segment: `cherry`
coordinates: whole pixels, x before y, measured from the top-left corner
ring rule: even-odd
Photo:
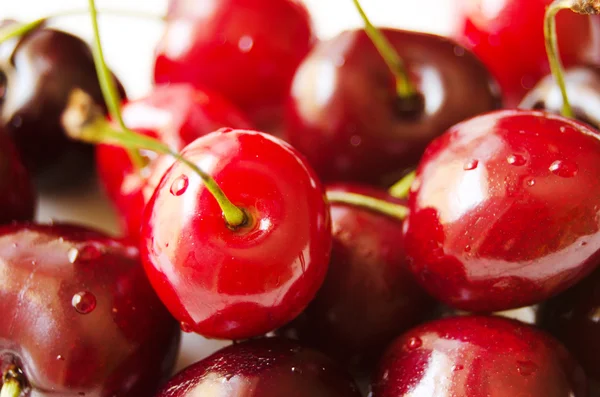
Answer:
[[[507,110],[494,112],[471,119],[452,128],[429,146],[419,166],[409,201],[410,213],[406,221],[405,246],[412,263],[410,267],[423,286],[438,299],[459,309],[480,312],[506,310],[541,302],[571,286],[591,272],[600,262],[600,230],[596,221],[600,200],[600,185],[596,182],[600,169],[600,142],[598,134],[584,124],[558,116],[530,111]]]
[[[331,360],[320,352],[306,348],[294,342],[277,338],[268,338],[248,341],[226,347],[207,358],[185,369],[169,381],[155,397],[188,397],[210,395],[236,397],[361,397],[352,379]]]
[[[205,87],[221,93],[248,114],[259,128],[271,132],[279,120],[282,108],[289,94],[290,83],[296,69],[311,48],[315,40],[309,15],[304,6],[296,0],[209,0],[201,3],[189,0],[172,0],[169,4],[166,30],[157,48],[154,78],[157,83],[187,82],[201,88]]]
[[[258,336],[281,326],[296,317],[314,297],[326,274],[331,244],[329,209],[324,200],[324,192],[314,173],[296,151],[278,139],[258,132],[226,129],[198,138],[184,149],[182,156],[190,162],[199,166],[227,193],[227,198],[244,212],[245,219],[234,225],[224,219],[218,201],[186,164],[176,163],[165,174],[146,208],[141,233],[141,252],[149,279],[170,311],[182,324],[182,328],[211,338],[238,339]]]
[[[32,220],[35,212],[36,198],[28,173],[21,162],[16,149],[1,126],[0,127],[0,224],[9,223],[13,221],[25,221]]]
[[[9,39],[0,43],[0,118],[8,133],[13,139],[26,166],[36,178],[41,186],[63,186],[87,175],[93,163],[93,154],[91,146],[68,139],[60,120],[69,95],[72,89],[78,88],[89,94],[106,114],[106,109],[94,67],[91,51],[87,44],[79,38],[64,32],[44,27],[37,27],[23,35]],[[5,22],[3,29],[12,29],[21,25]],[[125,94],[120,87],[121,97]]]
[[[516,321],[494,317],[455,317],[435,321],[416,328],[401,336],[390,346],[381,362],[373,383],[373,397],[421,396],[508,397],[522,396],[573,397],[587,397],[587,383],[584,373],[565,348],[555,340],[541,331]]]
[[[6,388],[19,387],[29,397],[60,396],[149,396],[169,374],[175,363],[180,334],[178,326],[157,297],[147,280],[136,249],[111,239],[98,232],[70,225],[12,225],[0,227],[0,312],[4,321],[0,321],[0,368]]]
[[[231,104],[217,94],[198,90],[182,83],[155,87],[147,96],[124,104],[122,108],[122,117],[129,128],[139,132],[159,139],[177,152],[197,138],[222,127],[251,128],[250,122]],[[128,236],[134,241],[138,241],[142,214],[146,203],[150,198],[164,173],[173,163],[172,156],[158,156],[150,151],[145,153],[146,163],[142,169],[136,169],[125,150],[117,146],[99,145],[96,152],[98,172],[109,196],[115,204],[119,212]]]
[[[330,40],[318,44],[301,65],[293,81],[287,119],[286,140],[306,155],[324,181],[351,181],[387,185],[395,181],[409,168],[416,164],[428,142],[454,124],[464,119],[499,107],[499,95],[489,74],[481,62],[466,49],[445,38],[419,33],[388,29],[380,29],[404,62],[404,72],[412,88],[400,95],[399,83],[402,79],[389,66],[399,59],[387,63],[363,30],[347,31]],[[380,49],[383,54],[396,53],[392,48]],[[373,28],[367,31],[373,35]]]
[[[324,283],[313,302],[287,329],[287,333],[329,354],[354,370],[363,371],[376,361],[385,347],[398,335],[424,319],[431,311],[434,303],[421,289],[408,269],[402,237],[403,221],[359,206],[334,201],[337,193],[354,193],[402,205],[404,200],[393,199],[383,190],[355,185],[339,185],[329,186],[326,191],[330,197],[333,239],[332,253],[328,272]]]
[[[544,46],[543,23],[545,10],[552,0],[491,0],[462,0],[463,8],[458,37],[459,41],[472,50],[489,68],[500,84],[507,105],[516,106],[529,89],[550,71]],[[600,38],[598,34],[600,19],[564,13],[560,15],[557,22],[561,45],[561,56],[568,66],[588,62],[598,62],[600,54],[597,50]]]

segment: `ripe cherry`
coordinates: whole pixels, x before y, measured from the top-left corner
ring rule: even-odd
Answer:
[[[248,114],[253,122],[262,130],[273,131],[273,126],[279,124],[283,106],[289,95],[289,87],[296,68],[309,51],[315,40],[309,15],[305,7],[297,0],[211,0],[200,2],[189,0],[170,0],[167,27],[157,49],[154,77],[157,83],[185,82],[201,88],[205,87],[221,93]]]
[[[428,316],[434,307],[432,299],[425,294],[408,269],[402,234],[402,220],[359,206],[336,201],[336,194],[354,193],[401,205],[405,201],[392,198],[383,190],[355,185],[340,185],[328,186],[327,191],[331,204],[333,242],[331,258],[326,279],[314,300],[303,313],[284,331],[327,353],[355,371],[363,371],[376,361],[385,347],[397,336]]]
[[[406,221],[405,244],[408,256],[412,259],[411,268],[425,289],[442,301],[461,310],[482,312],[505,310],[538,303],[566,289],[587,275],[598,265],[600,258],[600,227],[597,221],[600,204],[600,185],[596,182],[600,170],[600,140],[598,134],[584,124],[558,116],[530,111],[506,110],[479,116],[453,127],[429,146],[418,168],[409,203],[410,213]]]
[[[516,321],[494,317],[455,317],[440,320],[417,327],[398,338],[388,349],[381,362],[373,383],[373,397],[426,396],[502,397],[531,396],[564,397],[584,397],[588,396],[586,379],[582,370],[562,345],[541,331]]]
[[[97,232],[74,226],[13,225],[0,227],[0,312],[4,321],[0,321],[0,367],[6,387],[16,386],[23,391],[22,395],[31,397],[72,396],[104,397],[109,396],[150,396],[170,373],[175,363],[180,335],[178,325],[161,303],[147,280],[136,249],[111,239]]]
[[[197,138],[222,127],[243,128],[251,128],[250,123],[243,114],[227,101],[214,93],[195,89],[188,85],[175,84],[155,87],[148,96],[124,104],[122,110],[123,119],[130,129],[158,139],[177,152]],[[143,210],[164,173],[173,163],[172,156],[159,156],[152,152],[144,152],[146,162],[142,169],[135,168],[126,151],[118,146],[99,145],[96,152],[98,172],[107,192],[120,214],[127,235],[134,241],[138,240]]]
[[[248,341],[226,347],[201,361],[185,369],[169,381],[155,397],[182,397],[205,396],[254,397],[361,397],[352,379],[331,360],[320,352],[306,348],[294,342],[277,338],[269,338]]]
[[[544,76],[550,71],[544,45],[543,23],[545,10],[552,0],[462,0],[463,7],[458,37],[459,41],[472,50],[487,66],[500,83],[507,106],[516,106],[526,93]],[[567,66],[571,66],[587,62],[596,62],[600,60],[600,53],[597,49],[600,41],[600,18],[576,15],[569,13],[561,13],[558,18],[557,27],[561,48],[561,56]]]

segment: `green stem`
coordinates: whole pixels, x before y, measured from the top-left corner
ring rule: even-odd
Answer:
[[[359,0],[353,0],[354,4],[364,23],[366,33],[373,43],[393,74],[396,80],[396,90],[399,97],[403,99],[408,99],[415,96],[417,92],[410,80],[404,63],[393,46],[381,31],[372,24],[360,4]]]
[[[47,18],[40,18],[33,21],[26,23],[17,23],[11,24],[5,27],[0,30],[0,44],[6,41],[16,37],[20,37],[40,27],[47,22]]]
[[[331,191],[327,193],[327,198],[330,203],[337,203],[353,205],[367,209],[403,221],[408,214],[408,208],[404,206],[372,197],[354,193],[346,192]]]
[[[408,174],[399,181],[392,186],[387,192],[392,196],[398,198],[407,198],[409,194],[411,186],[414,181],[416,177],[416,173],[417,172],[413,171]]]
[[[21,387],[19,383],[16,379],[10,378],[3,382],[2,388],[0,391],[0,397],[19,397],[21,394]]]

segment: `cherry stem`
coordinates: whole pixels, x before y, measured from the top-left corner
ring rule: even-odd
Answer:
[[[393,203],[372,197],[350,192],[329,191],[327,194],[327,198],[330,203],[348,204],[363,208],[403,221],[408,214],[408,208],[402,205]]]
[[[412,172],[403,177],[403,178],[392,186],[388,191],[390,195],[396,198],[407,198],[409,194],[411,186],[414,181],[416,177],[416,172],[412,170]]]
[[[22,390],[22,386],[20,381],[21,375],[12,367],[10,367],[3,376],[2,383],[3,381],[2,387],[0,390],[0,397],[20,397]]]
[[[360,4],[359,0],[353,0],[354,4],[364,23],[365,27],[365,32],[373,43],[395,77],[396,81],[396,90],[399,97],[403,99],[409,99],[415,96],[417,92],[410,80],[404,63],[390,42],[382,32],[372,24]]]

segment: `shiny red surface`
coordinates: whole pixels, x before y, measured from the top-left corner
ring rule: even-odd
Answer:
[[[248,341],[224,348],[205,359],[183,370],[165,385],[156,397],[197,397],[201,396],[246,397],[361,397],[352,379],[331,360],[320,352],[303,347],[296,343],[283,339],[269,338]]]
[[[224,127],[239,128],[251,128],[250,122],[237,108],[219,95],[203,90],[199,90],[183,84],[157,86],[146,96],[122,105],[122,115],[127,127],[140,133],[155,137],[173,149],[178,151],[197,138]],[[134,168],[125,150],[116,146],[98,145],[96,151],[98,173],[111,200],[115,205],[122,221],[123,229],[132,241],[138,241],[143,209],[150,198],[164,173],[173,163],[172,158],[167,156],[158,157],[155,153],[144,151],[143,155],[148,162],[141,171]]]
[[[428,143],[454,124],[467,118],[500,107],[500,98],[490,75],[481,62],[471,53],[448,39],[436,36],[390,29],[382,29],[405,63],[412,81],[422,98],[422,103],[409,111],[402,110],[407,104],[398,98],[393,75],[363,30],[348,31],[317,45],[300,67],[294,79],[287,115],[286,140],[307,156],[321,178],[327,182],[350,181],[389,186],[401,177],[407,168],[415,166]]]
[[[15,365],[23,371],[29,383],[25,396],[30,397],[73,396],[99,397],[152,395],[173,368],[178,350],[180,333],[176,323],[158,299],[147,280],[135,248],[126,246],[99,233],[73,226],[59,225],[53,226],[15,225],[0,227],[0,312],[3,319],[0,323],[0,368],[3,374],[10,365]]]
[[[200,2],[193,0],[171,0],[169,8],[167,27],[156,51],[154,78],[157,83],[184,82],[214,90],[222,94],[246,112],[257,126],[263,130],[279,122],[283,105],[289,94],[289,86],[296,69],[315,41],[311,20],[305,7],[298,0],[205,0]]]
[[[542,331],[515,321],[491,317],[454,317],[440,320],[423,325],[404,334],[391,345],[383,358],[374,380],[373,397],[431,396],[445,397],[588,397],[586,378],[582,370],[562,345]]]
[[[544,44],[543,25],[544,13],[551,0],[461,0],[462,6],[457,39],[473,51],[486,65],[500,83],[507,105],[516,106],[528,90],[550,71]],[[557,29],[561,58],[567,67],[588,61],[598,62],[600,58],[600,18],[596,17],[581,16],[569,11],[561,11],[557,19]]]
[[[36,204],[36,195],[32,186],[29,175],[21,161],[16,149],[6,134],[4,130],[0,125],[0,224],[9,223],[13,221],[25,221],[32,220],[34,216]]]
[[[305,311],[286,330],[302,341],[318,348],[352,369],[360,371],[368,370],[392,339],[416,324],[430,314],[434,305],[433,300],[426,295],[409,271],[402,236],[402,221],[355,206],[332,202],[331,210],[333,241],[332,253],[327,277],[316,297]],[[399,204],[405,204],[404,200],[393,199],[384,190],[355,185],[339,184],[327,187],[329,192],[353,192]]]
[[[598,220],[600,215],[600,142],[597,132],[578,122],[539,112],[508,110],[483,115],[456,126],[429,146],[419,166],[409,203],[411,213],[406,222],[405,244],[408,256],[412,259],[411,269],[426,289],[443,302],[466,311],[499,311],[538,303],[566,289],[591,272],[600,262],[600,228]]]
[[[147,207],[142,228],[141,251],[147,273],[158,294],[174,316],[182,323],[182,328],[211,338],[238,339],[259,336],[283,325],[298,315],[313,298],[326,275],[331,246],[331,235],[329,209],[324,199],[324,191],[314,173],[294,149],[276,138],[253,131],[234,130],[217,132],[198,139],[184,149],[183,155],[213,177],[231,201],[250,215],[248,225],[233,231],[228,227],[216,201],[197,176],[184,165],[177,163],[166,173]]]

